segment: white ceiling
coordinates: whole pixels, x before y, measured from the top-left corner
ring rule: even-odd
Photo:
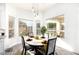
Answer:
[[[32,10],[32,6],[34,6],[38,7],[39,11],[45,11],[46,10],[53,5],[55,4],[53,3],[54,4],[42,3],[15,3],[11,4],[11,5],[21,9],[27,10],[31,11]]]

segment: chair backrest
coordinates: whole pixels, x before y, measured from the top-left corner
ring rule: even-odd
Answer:
[[[53,38],[48,40],[47,48],[46,55],[54,54],[55,50],[56,42],[57,38]]]
[[[25,46],[25,41],[23,36],[21,36],[22,40],[22,45],[24,49]]]

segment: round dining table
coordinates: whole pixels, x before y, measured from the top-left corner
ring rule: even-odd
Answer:
[[[39,47],[43,47],[45,45],[40,42],[34,41],[26,41],[26,44],[31,45],[29,46],[33,47],[34,52],[35,50],[35,56],[37,54],[37,50]]]
[[[43,47],[45,45],[41,42],[47,41],[46,40],[42,38],[40,39],[31,38],[27,36],[25,36],[24,39],[25,39],[25,43],[31,46],[32,48],[33,46],[33,50],[36,52],[35,55],[37,53],[37,49],[40,47]],[[31,40],[28,40],[29,39]]]

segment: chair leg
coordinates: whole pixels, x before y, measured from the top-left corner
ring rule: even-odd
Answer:
[[[24,55],[26,55],[27,48],[26,50],[25,48],[25,52]]]
[[[21,54],[22,55],[23,55],[24,49],[24,47]]]
[[[58,55],[57,51],[56,53],[55,51],[55,55]]]

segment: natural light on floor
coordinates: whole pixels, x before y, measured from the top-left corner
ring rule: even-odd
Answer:
[[[57,44],[56,45],[65,49],[69,51],[73,51],[72,52],[74,51],[73,48],[64,41],[63,40],[65,39],[62,39],[58,38],[57,40]]]

